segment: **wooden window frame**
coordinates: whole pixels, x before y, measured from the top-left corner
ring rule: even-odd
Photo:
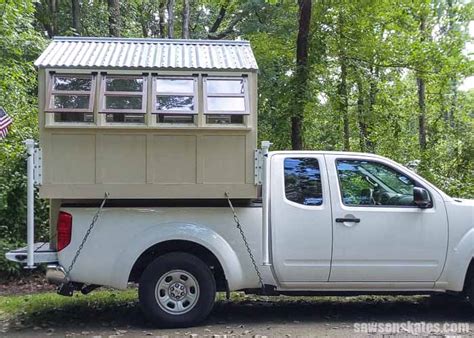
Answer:
[[[105,74],[101,74],[101,87],[99,101],[100,99],[99,109],[98,114],[111,114],[115,113],[122,114],[146,114],[148,85],[147,86],[148,76],[143,74],[141,75],[125,75]],[[115,79],[143,79],[142,92],[117,91],[106,91],[106,85],[107,77]],[[106,108],[106,98],[109,96],[113,96],[122,97],[127,96],[142,97],[142,105],[140,109],[114,109]]]
[[[249,94],[248,77],[244,75],[239,76],[203,76],[203,91],[204,115],[240,115],[247,116],[251,114],[250,109]],[[244,93],[208,93],[207,88],[207,80],[243,80],[244,84]],[[231,110],[208,110],[208,97],[235,98],[244,98],[245,109],[241,111]]]
[[[156,116],[161,115],[198,115],[198,102],[199,98],[198,91],[198,76],[194,75],[188,75],[190,76],[182,75],[162,75],[158,74],[152,76],[152,105],[151,114]],[[185,110],[156,110],[157,100],[157,96],[193,96],[193,111]],[[184,80],[193,80],[193,93],[177,92],[158,92],[157,89],[157,83],[156,83],[158,79],[166,79],[171,80],[175,79]],[[189,122],[184,124],[190,124]]]
[[[55,73],[50,73],[49,83],[47,95],[47,99],[45,103],[45,107],[44,111],[47,113],[76,112],[79,113],[93,113],[94,109],[94,104],[96,84],[96,75],[94,74]],[[76,78],[91,79],[91,89],[88,91],[81,91],[59,90],[54,90],[55,77],[67,77]],[[88,108],[59,108],[51,107],[55,95],[62,96],[70,96],[74,95],[79,96],[89,96],[89,104]],[[86,123],[91,123],[89,122],[83,122]]]

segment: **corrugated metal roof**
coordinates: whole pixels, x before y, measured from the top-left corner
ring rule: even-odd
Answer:
[[[82,37],[55,37],[46,49],[36,61],[35,66],[42,68],[115,68],[138,69],[198,69],[221,70],[256,70],[258,67],[249,42],[245,41],[157,39],[98,38]]]

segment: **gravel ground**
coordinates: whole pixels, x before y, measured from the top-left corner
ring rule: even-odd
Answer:
[[[326,336],[364,337],[369,334],[364,330],[366,323],[376,323],[386,325],[400,324],[415,325],[410,328],[416,329],[419,336],[474,336],[474,312],[468,303],[447,296],[391,297],[380,296],[374,297],[302,297],[298,298],[284,297],[259,297],[238,295],[231,301],[218,301],[209,319],[199,327],[183,329],[162,330],[154,328],[144,319],[136,302],[104,309],[91,307],[87,314],[68,319],[63,313],[74,313],[74,308],[48,310],[48,313],[36,313],[22,318],[21,323],[4,324],[4,336],[11,337],[75,336],[106,337],[116,337],[183,336],[232,337],[244,335],[249,337],[276,336],[288,337],[307,336],[321,337]],[[440,332],[435,328],[427,329],[427,324],[437,324],[442,325],[446,323],[467,323],[470,331]],[[393,331],[386,332],[380,330],[369,335],[391,337]],[[401,328],[396,336],[407,336],[411,331]],[[53,321],[54,317],[61,312],[61,321]],[[35,318],[50,318],[43,322],[38,322]]]

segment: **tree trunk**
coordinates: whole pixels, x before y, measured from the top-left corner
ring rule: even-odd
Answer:
[[[168,0],[167,6],[168,18],[168,38],[174,38],[174,10],[175,0]]]
[[[357,106],[358,117],[359,133],[360,136],[359,141],[360,145],[360,149],[363,153],[367,151],[367,144],[368,136],[366,116],[365,103],[363,85],[360,77],[357,81],[357,89],[358,93]]]
[[[374,153],[375,151],[375,145],[371,137],[371,131],[369,127],[369,121],[373,121],[373,113],[374,107],[376,103],[376,98],[378,90],[377,87],[377,81],[379,77],[379,67],[371,67],[371,77],[369,85],[369,99],[366,117],[366,123],[367,127],[366,136],[366,145],[367,151]]]
[[[161,0],[159,4],[159,34],[160,38],[165,38],[166,35],[165,30],[165,14],[166,0]]]
[[[292,150],[301,150],[303,147],[303,141],[302,128],[304,115],[305,101],[305,94],[307,90],[308,70],[309,72],[308,61],[309,35],[310,29],[312,2],[311,0],[298,0],[299,10],[299,27],[297,39],[296,54],[296,68],[295,77],[296,85],[294,109],[291,119],[291,132]]]
[[[340,68],[341,70],[339,88],[338,87],[339,102],[340,110],[342,114],[343,122],[343,142],[344,140],[343,147],[344,151],[350,151],[350,132],[349,119],[348,106],[347,83],[347,70],[346,59],[344,55],[340,55]]]
[[[119,0],[107,0],[109,15],[109,32],[110,36],[117,37],[121,36],[120,35],[120,23],[121,19],[120,14],[120,4]]]
[[[51,38],[57,35],[57,0],[49,0],[48,3],[48,7],[50,15],[49,26],[48,24],[47,31],[50,38]]]
[[[350,136],[348,104],[347,81],[347,60],[345,50],[345,38],[343,32],[344,23],[345,25],[343,14],[339,12],[338,22],[339,48],[339,52],[340,80],[338,88],[338,94],[339,110],[342,116],[343,122],[343,149],[346,151],[350,151]]]
[[[185,39],[189,39],[190,37],[189,27],[190,25],[190,0],[183,0],[182,22],[182,38]]]
[[[81,13],[80,0],[71,0],[72,21],[72,26],[78,35],[81,35]]]
[[[425,90],[426,92],[425,84],[425,80],[422,73],[418,70],[416,80],[417,84],[418,104],[419,112],[418,116],[419,132],[419,146],[421,151],[425,151],[427,143],[426,120],[426,111]],[[423,14],[420,18],[420,25],[419,27],[421,39],[420,37],[421,44],[425,41],[426,29],[426,18]]]
[[[425,80],[418,75],[417,80],[416,78],[418,90],[417,91],[418,95],[419,117],[418,115],[419,129],[419,146],[422,151],[426,149],[427,138],[426,133],[426,114],[425,91]]]

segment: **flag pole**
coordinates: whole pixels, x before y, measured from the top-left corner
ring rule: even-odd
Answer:
[[[35,142],[31,139],[27,139],[25,142],[27,153],[27,262],[26,269],[35,269],[34,258],[34,152]]]

